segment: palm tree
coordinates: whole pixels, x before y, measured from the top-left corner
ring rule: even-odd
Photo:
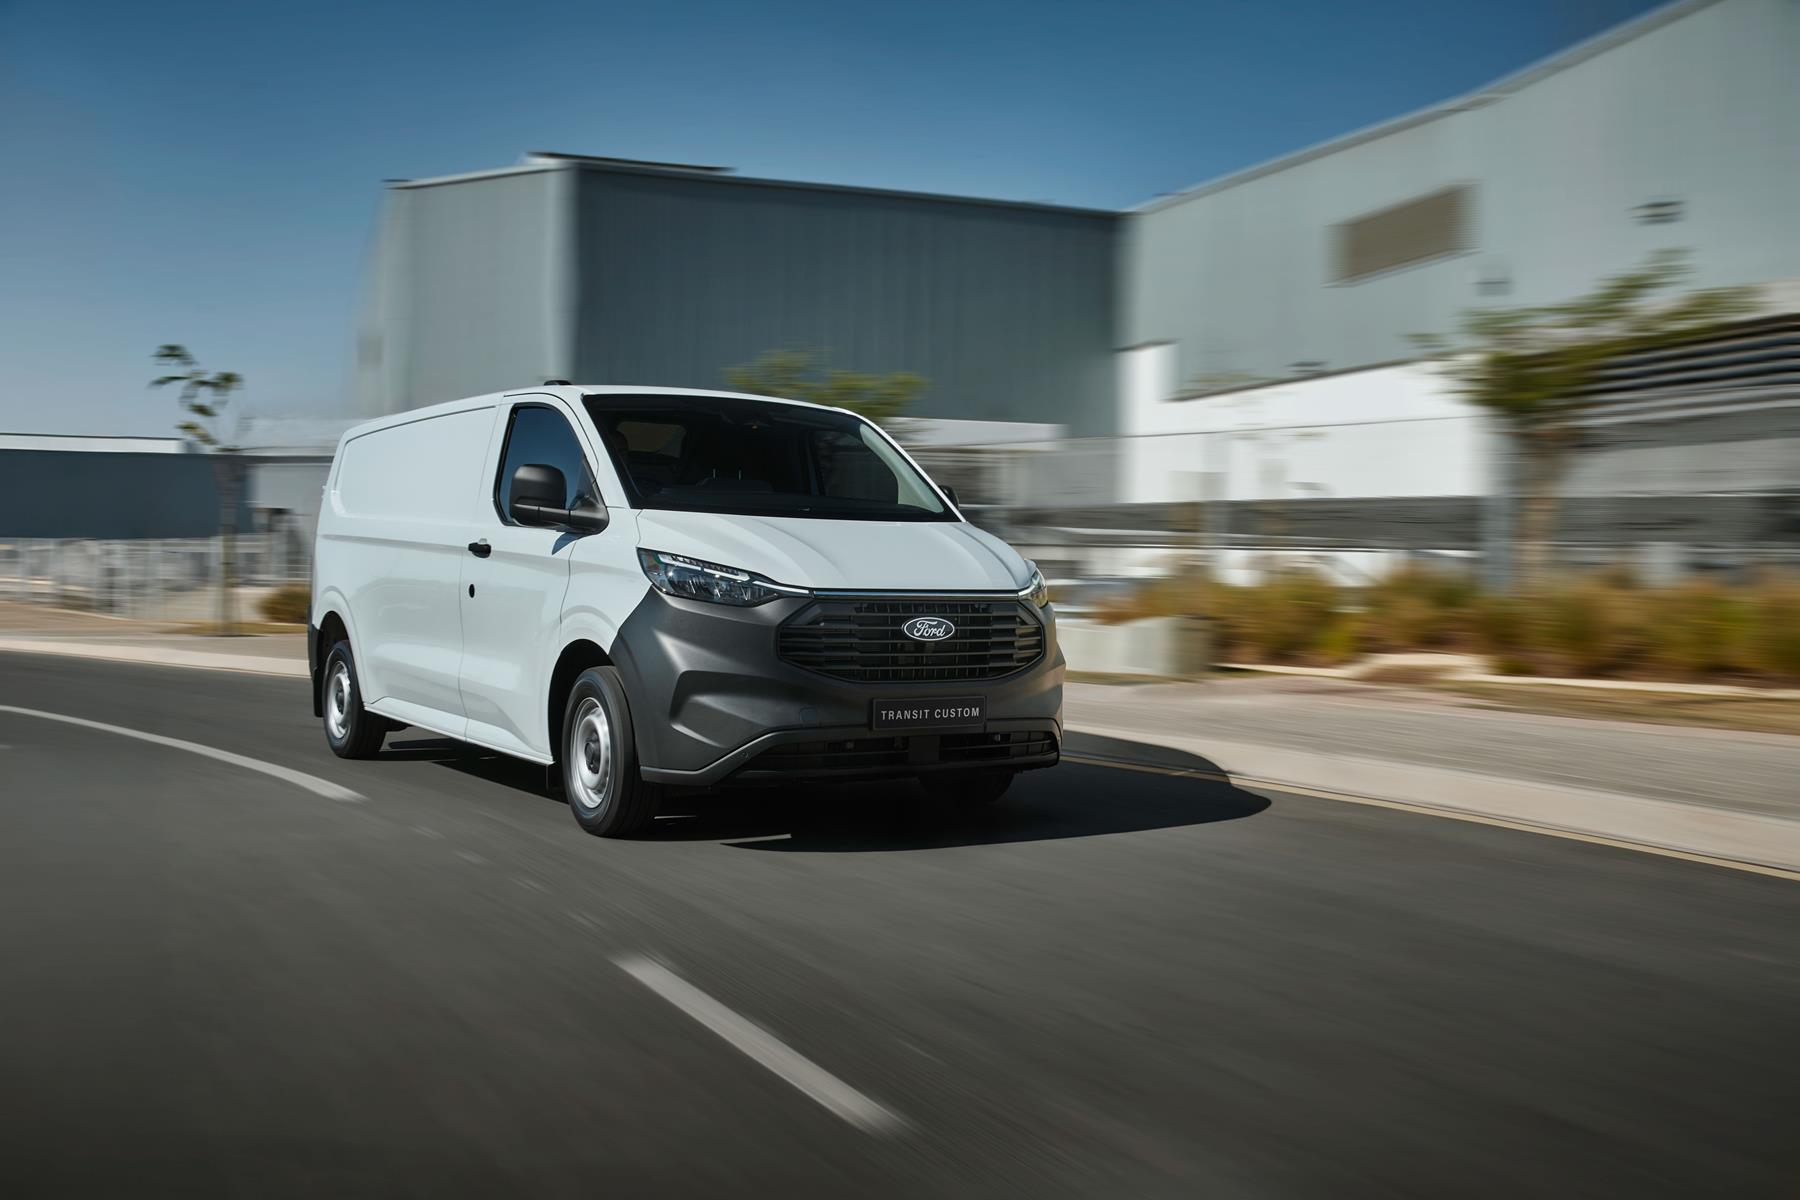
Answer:
[[[233,394],[243,387],[243,377],[233,371],[205,372],[181,344],[164,344],[155,351],[152,360],[171,372],[150,380],[150,387],[178,386],[180,406],[187,416],[176,428],[212,456],[221,507],[221,569],[219,577],[218,620],[221,632],[229,636],[236,633],[234,606],[236,521],[241,478],[241,460],[236,447],[222,442],[220,423]]]

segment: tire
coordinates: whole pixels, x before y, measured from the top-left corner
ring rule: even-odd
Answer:
[[[339,641],[330,649],[322,674],[322,693],[323,725],[328,743],[335,754],[347,759],[366,759],[377,756],[389,726],[383,719],[365,709],[361,700],[360,687],[350,646],[347,641]]]
[[[566,701],[558,757],[562,783],[575,820],[588,833],[604,837],[624,837],[645,831],[654,819],[663,789],[641,779],[630,711],[618,672],[609,666],[586,669],[574,682]]]
[[[1005,770],[988,770],[951,773],[923,780],[926,788],[936,796],[956,807],[967,809],[985,807],[998,801],[1009,789],[1017,772]]]

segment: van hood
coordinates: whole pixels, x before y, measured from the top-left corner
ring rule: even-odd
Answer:
[[[849,521],[700,513],[647,509],[638,511],[639,544],[645,548],[679,554],[758,573],[776,582],[819,589],[990,591],[1013,591],[1028,585],[1030,572],[1023,559],[1003,541],[966,523]]]

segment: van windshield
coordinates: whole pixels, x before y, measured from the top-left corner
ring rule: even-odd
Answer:
[[[858,418],[832,410],[738,398],[695,395],[598,395],[584,398],[634,508],[845,520],[956,521],[925,477],[878,431]]]

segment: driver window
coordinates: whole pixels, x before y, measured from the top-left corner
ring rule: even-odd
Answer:
[[[553,467],[562,473],[568,489],[560,506],[573,509],[587,503],[598,503],[599,495],[580,443],[569,423],[558,411],[541,405],[518,405],[512,412],[495,488],[495,506],[503,521],[512,524],[505,510],[505,499],[510,481],[518,466],[532,463]]]

